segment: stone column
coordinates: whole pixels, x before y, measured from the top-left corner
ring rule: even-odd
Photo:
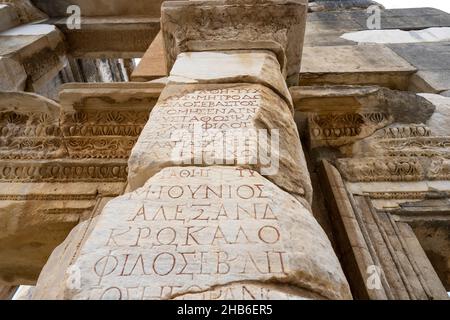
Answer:
[[[293,106],[285,80],[294,81],[299,69],[306,11],[305,1],[186,1],[163,4],[162,27],[171,75],[131,155],[129,162],[128,193],[109,202],[93,224],[79,228],[53,255],[40,278],[33,298],[100,299],[347,299],[352,297],[338,260],[327,237],[311,213],[312,188],[296,126],[293,117]],[[70,247],[76,248],[70,262],[59,263],[69,256]]]

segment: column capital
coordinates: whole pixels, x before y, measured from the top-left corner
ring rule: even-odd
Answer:
[[[298,80],[302,51],[307,9],[307,0],[231,0],[199,1],[172,1],[163,3],[162,8],[161,21],[168,71],[172,68],[178,54],[189,51],[215,51],[253,49],[271,50],[277,55],[283,75],[288,79],[288,83],[295,84]]]

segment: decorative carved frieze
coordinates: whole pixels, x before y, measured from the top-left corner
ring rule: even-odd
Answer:
[[[379,138],[389,138],[396,139],[400,138],[421,137],[427,137],[432,135],[430,128],[424,125],[416,125],[412,124],[410,125],[398,125],[386,128],[383,129],[381,134]]]
[[[63,113],[62,124],[62,130],[65,137],[70,136],[138,136],[142,130],[149,117],[149,111],[111,111],[95,111]]]
[[[129,157],[131,151],[149,116],[149,111],[118,111],[114,110],[104,111],[88,110],[63,113],[62,125],[62,129],[64,136],[64,142],[68,150],[69,157],[77,159],[88,158],[118,158],[125,159]]]
[[[121,182],[126,181],[127,175],[127,164],[125,160],[101,161],[95,160],[86,161],[60,160],[44,161],[40,160],[20,161],[0,161],[0,182],[93,182],[97,181],[108,182]]]
[[[36,95],[25,93],[0,93],[0,160],[31,160],[82,159],[127,159],[148,118],[152,104],[151,100],[156,100],[157,95],[149,90],[145,93],[143,89],[129,87],[125,85],[111,85],[107,84],[98,86],[99,90],[90,97],[84,92],[91,89],[67,86],[63,91],[61,103],[65,105],[65,109],[55,102]],[[77,90],[81,92],[77,100],[72,98],[71,94]],[[70,103],[73,107],[69,108]],[[148,84],[145,89],[149,88]]]
[[[380,157],[376,158],[356,158],[338,159],[336,162],[337,167],[345,180],[352,182],[403,181],[447,180],[450,180],[450,160],[443,158],[431,158],[418,157],[414,158],[406,157]]]
[[[341,146],[369,136],[377,130],[382,128],[392,121],[392,119],[387,113],[381,112],[364,112],[360,113],[348,112],[343,113],[337,113],[311,114],[309,117],[309,130],[311,147],[330,146]]]

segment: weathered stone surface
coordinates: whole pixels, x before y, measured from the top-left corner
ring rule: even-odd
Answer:
[[[337,46],[305,47],[303,54],[303,62],[300,77],[300,84],[304,86],[309,85],[378,85],[399,90],[406,90],[409,85],[409,79],[412,74],[418,70],[387,47],[382,45],[367,45],[365,46]]]
[[[15,11],[12,6],[0,3],[0,32],[14,27],[20,24],[20,21]]]
[[[391,29],[414,30],[438,27],[450,27],[450,14],[441,10],[429,7],[425,7],[421,8],[396,9],[386,10],[381,11],[381,25],[382,29]],[[364,11],[357,13],[350,13],[355,14],[355,18],[359,21],[359,23],[367,29],[367,20],[368,14]]]
[[[305,0],[281,1],[277,0],[251,1],[221,0],[219,1],[185,1],[167,2],[163,4],[161,20],[167,60],[168,70],[171,69],[179,53],[197,51],[212,51],[264,49],[273,51],[277,56],[284,74],[288,79],[288,83],[297,83],[302,51],[303,37],[305,28],[307,5]]]
[[[285,297],[287,293],[295,298],[347,299],[351,297],[345,278],[328,239],[310,212],[298,201],[255,172],[238,167],[171,167],[163,170],[148,181],[144,187],[109,202],[86,237],[83,245],[70,265],[81,277],[81,288],[63,288],[70,276],[66,274],[62,282],[63,271],[59,270],[59,277],[54,278],[60,262],[59,257],[70,244],[60,247],[41,275],[33,298],[110,299],[166,299],[199,297],[202,293],[216,295],[219,287],[231,286],[241,293],[240,298],[251,298],[247,291],[264,298]],[[263,294],[270,290],[271,294]]]
[[[197,52],[181,53],[178,57],[170,73],[169,83],[254,83],[263,85],[273,90],[283,98],[292,107],[291,97],[284,78],[281,73],[280,67],[275,54],[269,51],[242,51],[237,50],[226,52]]]
[[[66,61],[64,47],[64,42],[62,33],[53,26],[42,24],[33,25],[29,24],[13,28],[6,31],[0,32],[0,40],[2,44],[0,48],[0,57],[2,57],[14,60],[22,66],[27,76],[27,90],[35,92],[45,85],[49,81],[53,79],[65,65]]]
[[[62,141],[62,135],[59,127],[60,109],[59,105],[52,101],[36,94],[16,92],[0,92],[0,123],[2,127],[0,145],[0,159],[6,159],[10,160],[19,159],[52,159],[64,157],[67,153]]]
[[[65,290],[72,288],[78,279],[69,279],[65,278],[70,274],[74,274],[70,270],[70,266],[78,256],[81,247],[94,226],[102,209],[109,199],[104,199],[95,212],[87,219],[79,224],[71,230],[67,237],[51,254],[40,275],[32,297],[35,300],[43,300],[54,299],[61,300],[65,298]],[[76,272],[79,270],[73,270]]]
[[[22,284],[33,284],[51,252],[65,237],[68,233],[86,214],[91,212],[100,198],[107,196],[116,196],[122,193],[126,183],[127,169],[126,160],[137,136],[143,126],[152,101],[149,85],[145,85],[146,91],[144,95],[137,87],[131,91],[137,95],[131,103],[124,92],[125,86],[120,90],[111,85],[100,88],[90,99],[78,86],[68,86],[68,91],[63,94],[63,102],[67,109],[63,111],[58,103],[35,94],[20,92],[4,92],[0,93],[0,189],[0,283],[11,285]],[[70,95],[75,92],[79,92],[78,101]],[[129,114],[134,112],[133,117],[138,116],[141,111],[139,119],[131,119]],[[101,100],[102,95],[109,98]]]
[[[152,108],[156,103],[165,85],[149,83],[129,82],[127,83],[69,83],[62,86],[60,94],[60,100],[61,108],[66,112],[70,112],[86,110],[96,111],[107,110],[127,111],[127,109],[146,111],[150,112]]]
[[[12,299],[17,288],[16,286],[0,286],[0,299],[3,300],[10,300]]]
[[[282,188],[294,194],[304,197],[310,202],[312,193],[309,177],[296,126],[291,111],[286,102],[270,89],[258,84],[208,84],[172,85],[165,88],[132,152],[129,162],[129,184],[133,190],[141,186],[153,175],[165,167],[183,164],[209,165],[214,164],[238,164],[264,173],[264,169],[275,168],[266,177]],[[258,129],[263,129],[270,133],[266,141],[253,135]],[[247,147],[238,151],[239,144],[235,142],[246,137],[248,142],[243,142]],[[274,129],[279,130],[279,150],[276,145],[276,140],[269,138],[276,134]],[[219,139],[225,134],[225,138]]]
[[[397,299],[448,300],[448,294],[437,273],[442,271],[442,256],[436,255],[429,251],[425,254],[423,247],[429,247],[430,242],[435,242],[441,248],[440,252],[446,252],[445,246],[442,251],[442,231],[435,228],[430,232],[425,232],[420,226],[429,221],[436,221],[436,225],[447,226],[447,219],[443,217],[448,213],[448,196],[450,188],[448,181],[422,181],[393,180],[394,177],[410,178],[414,172],[407,164],[407,159],[377,157],[377,159],[353,159],[370,166],[377,163],[372,169],[372,178],[381,178],[382,172],[392,179],[387,182],[381,179],[363,182],[350,182],[333,167],[326,162],[324,164],[332,197],[326,197],[333,202],[332,214],[334,226],[338,228],[340,241],[346,253],[341,260],[352,284],[352,292],[361,299]],[[379,274],[384,277],[376,290],[372,290],[364,276],[369,268],[375,265],[382,270]],[[434,260],[432,265],[427,255]],[[397,160],[399,165],[398,167],[393,163]],[[387,166],[391,170],[383,170]],[[349,163],[342,163],[343,167]]]
[[[162,33],[160,31],[154,39],[139,63],[133,72],[131,76],[131,81],[149,81],[168,76],[168,72],[167,67],[165,61]]]
[[[434,270],[438,275],[444,289],[450,288],[450,239],[449,235],[450,231],[450,222],[448,221],[417,221],[412,223],[411,226],[419,241],[430,260],[434,268]],[[422,209],[424,214],[429,214],[442,208],[450,208],[450,202],[447,198],[446,200],[441,200],[438,209],[435,203],[426,200],[421,203],[419,210]],[[412,211],[415,211],[414,204],[410,203],[403,206],[403,207]],[[442,210],[444,214],[448,214],[449,210],[446,211]],[[413,208],[408,208],[409,205]]]
[[[436,157],[449,158],[450,152],[446,147],[449,143],[449,138],[440,136],[434,132],[431,128],[425,125],[415,124],[394,124],[376,132],[370,137],[356,143],[340,149],[344,153],[348,156],[357,157],[384,157],[390,156],[395,157]]]
[[[305,46],[328,46],[351,45],[355,42],[346,40],[341,37],[344,33],[367,30],[368,29],[367,22],[371,14],[364,10],[356,10],[352,11],[337,11],[315,12],[308,14],[305,41]],[[381,29],[419,30],[428,28],[439,27],[450,27],[450,15],[440,10],[432,8],[412,8],[408,9],[400,9],[382,10],[380,15]]]
[[[160,18],[161,5],[164,0],[151,0],[153,1],[143,0],[71,0],[70,4],[65,0],[58,0],[50,2],[46,0],[33,0],[33,3],[41,10],[51,17],[63,17],[67,16],[67,9],[68,5],[77,5],[81,8],[83,17],[97,17],[120,16],[148,16],[154,18]],[[165,0],[166,1],[174,1],[172,0]]]
[[[49,21],[58,27],[59,30],[64,34],[67,46],[67,50],[73,57],[82,58],[141,58],[148,48],[160,30],[160,24],[159,19],[142,16],[131,17],[123,16],[111,17],[83,17],[81,20],[80,29],[71,29],[67,27],[67,18],[56,18]]]
[[[16,159],[27,160],[26,164],[14,163],[8,163],[8,166],[21,167],[26,167],[31,164],[32,160],[67,159],[67,162],[63,161],[51,163],[44,162],[40,166],[45,167],[49,170],[54,170],[69,163],[77,164],[70,159],[96,159],[100,161],[84,162],[79,164],[87,170],[92,164],[94,167],[111,165],[106,160],[102,162],[101,159],[116,159],[110,169],[103,168],[104,177],[115,178],[124,177],[126,160],[148,118],[148,114],[155,103],[161,91],[161,86],[152,84],[139,83],[134,86],[131,82],[122,84],[105,84],[92,86],[79,84],[72,84],[64,86],[61,92],[61,99],[62,107],[53,101],[35,94],[19,92],[0,92],[0,123],[2,127],[0,146],[0,159],[12,160]],[[52,174],[43,172],[40,176],[50,179]],[[88,176],[101,176],[93,172],[83,172]],[[52,173],[56,179],[58,175],[58,170]],[[9,172],[5,176],[15,176]]]
[[[4,57],[0,57],[0,71],[2,75],[0,79],[0,90],[9,91],[22,91],[26,88],[26,83],[27,75],[22,65],[13,59]]]
[[[351,45],[355,44],[352,42],[341,38],[341,35],[347,32],[358,31],[364,28],[358,23],[352,19],[348,12],[318,12],[308,13],[306,26],[304,47],[313,46],[330,46]]]
[[[428,181],[450,180],[450,160],[447,158],[430,158],[423,156],[421,157],[376,157],[340,159],[336,160],[337,167],[345,179],[351,182],[395,182]]]
[[[12,300],[30,300],[32,299],[32,295],[34,288],[34,286],[29,286],[21,285],[14,294]]]
[[[377,131],[393,124],[418,125],[426,123],[432,116],[435,110],[435,106],[424,98],[412,93],[390,90],[385,88],[375,87],[341,86],[319,86],[315,87],[292,87],[291,90],[296,111],[308,113],[308,133],[311,148],[326,146],[339,147],[347,145],[351,146],[355,142],[373,135]]]

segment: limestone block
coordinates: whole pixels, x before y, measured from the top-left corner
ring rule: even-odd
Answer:
[[[163,91],[157,104],[153,109],[150,118],[132,151],[129,161],[129,172],[128,181],[133,191],[142,186],[149,178],[165,167],[177,165],[207,165],[218,164],[233,165],[237,164],[258,171],[283,189],[310,201],[312,194],[309,175],[295,123],[291,111],[286,102],[270,89],[258,84],[207,84],[175,85],[171,84]]]
[[[14,27],[20,24],[20,22],[16,12],[14,10],[12,6],[0,3],[0,32]]]
[[[351,149],[353,143],[369,137],[391,125],[403,125],[407,127],[425,124],[435,112],[435,106],[426,99],[413,93],[390,90],[385,88],[366,86],[317,86],[313,87],[290,87],[296,111],[308,114],[308,131],[311,148],[327,146],[340,147],[341,151],[345,148]],[[347,154],[352,151],[346,150]]]
[[[131,81],[142,81],[142,82],[154,80],[159,78],[166,77],[168,73],[167,67],[165,61],[165,56],[163,40],[161,30],[153,40],[151,44],[136,67],[132,73],[131,77]]]
[[[308,14],[307,25],[305,39],[305,46],[343,46],[356,44],[353,42],[342,38],[343,33],[367,30],[368,15],[366,10],[343,10],[341,11],[333,11],[313,12]],[[450,15],[440,10],[432,8],[411,8],[407,9],[402,9],[382,10],[380,15],[381,27],[383,29],[419,30],[436,27],[450,27]],[[326,1],[337,5],[342,5],[344,1]]]
[[[274,53],[267,51],[259,50],[261,51],[240,51],[218,52],[195,52],[181,53],[178,57],[170,73],[169,83],[255,83],[264,85],[270,88],[283,97],[290,106],[292,106],[291,98],[285,81],[280,71],[280,66]]]
[[[51,100],[35,94],[20,92],[0,92],[0,124],[1,128],[0,137],[2,138],[0,142],[0,159],[46,159],[62,157],[66,155],[66,149],[63,144],[61,131],[59,126],[60,108],[58,104]]]
[[[363,158],[349,158],[336,160],[336,164],[343,178],[351,182],[401,182],[424,181],[437,181],[450,179],[450,162],[448,158],[432,157],[428,157],[425,155],[414,157],[409,156],[389,157],[380,156]]]
[[[417,92],[424,92],[439,93],[450,89],[450,67],[448,62],[450,58],[450,54],[448,48],[448,44],[444,42],[442,43],[424,43],[402,44],[392,44],[388,46],[400,56],[419,70],[413,78],[410,90]]]
[[[168,71],[171,69],[179,53],[197,51],[214,51],[264,49],[273,51],[277,56],[284,75],[288,77],[288,83],[296,83],[298,79],[306,19],[307,2],[303,0],[294,0],[290,1],[274,0],[255,1],[251,0],[220,0],[218,1],[185,1],[165,2],[162,6],[161,23],[167,59]]]
[[[425,124],[431,129],[433,135],[438,136],[450,136],[450,125],[449,127],[450,119],[450,97],[445,97],[440,95],[432,94],[418,94],[432,103],[433,103],[436,109],[432,116]]]
[[[187,298],[203,293],[216,295],[219,288],[231,287],[241,292],[240,298],[261,297],[262,293],[272,291],[261,298],[277,298],[289,295],[299,298],[350,299],[351,295],[339,263],[327,237],[310,212],[297,200],[255,172],[238,167],[172,167],[164,169],[148,181],[144,187],[115,199],[108,203],[87,235],[70,268],[80,276],[78,286],[60,285],[70,283],[71,275],[66,273],[64,281],[50,281],[57,272],[62,275],[64,271],[55,271],[63,261],[57,258],[65,249],[60,247],[44,269],[54,271],[42,273],[37,285],[34,298],[58,297],[68,299],[162,299]]]
[[[180,295],[174,298],[174,300],[314,300],[322,300],[324,298],[307,291],[294,286],[286,284],[282,286],[267,283],[263,285],[256,285],[251,282],[242,282],[242,283],[219,286],[205,292],[180,294]]]
[[[34,288],[34,286],[29,286],[21,285],[17,290],[14,295],[12,299],[13,300],[31,300]]]
[[[18,62],[23,68],[27,76],[27,90],[36,92],[48,82],[52,80],[64,67],[66,62],[64,41],[62,33],[52,25],[40,24],[30,24],[13,28],[6,31],[0,32],[0,40],[3,44],[0,48],[0,57],[10,58]]]
[[[387,47],[382,45],[363,45],[361,46],[331,46],[309,47],[304,48],[301,73],[300,76],[300,84],[304,86],[317,85],[377,85],[399,90],[407,90],[410,76],[418,70]]]
[[[146,0],[71,0],[69,5],[75,5],[81,7],[83,17],[97,17],[120,16],[149,16],[153,18],[160,18],[161,6],[163,1],[174,1],[172,0],[154,0],[150,1]],[[67,1],[61,1],[33,0],[34,5],[51,17],[63,17],[67,16]]]
[[[122,16],[100,17],[83,17],[81,20],[80,29],[70,29],[67,25],[67,18],[51,20],[57,27],[64,34],[69,53],[76,58],[91,58],[95,59],[114,58],[141,58],[148,48],[160,30],[160,26],[159,19],[147,17],[140,15],[133,17]],[[103,7],[109,7],[109,3]]]
[[[27,75],[22,65],[16,61],[12,59],[4,57],[0,57],[0,72],[2,76],[0,78],[0,90],[7,91],[24,91],[26,84]]]
[[[54,248],[62,242],[73,227],[90,215],[97,202],[97,198],[103,195],[109,195],[116,196],[123,191],[124,183],[110,183],[94,182],[90,183],[76,182],[59,183],[37,182],[22,183],[18,181],[14,183],[6,181],[1,177],[0,186],[0,283],[10,285],[35,284],[41,270]]]
[[[329,11],[325,12],[312,12],[308,13],[305,35],[305,40],[304,47],[325,46],[333,46],[352,45],[352,42],[341,38],[341,35],[346,32],[353,31],[357,31],[362,29],[361,25],[352,18],[351,14],[347,11]]]
[[[439,157],[448,158],[450,155],[450,150],[446,147],[450,142],[450,138],[436,135],[431,128],[425,125],[415,124],[394,124],[376,132],[370,137],[357,142],[350,146],[341,148],[340,151],[347,156],[360,157],[392,156],[401,157],[418,157],[422,156],[429,157]]]
[[[148,118],[149,112],[155,104],[162,89],[156,86],[144,83],[118,83],[104,84],[65,84],[60,91],[60,99],[63,112],[61,122],[61,128],[70,158],[95,158],[99,159],[112,158],[128,159],[131,151]]]
[[[42,12],[33,5],[30,0],[1,0],[0,2],[6,3],[13,8],[17,14],[20,21],[20,24],[24,24],[32,22],[36,22],[44,20],[48,18],[47,15]]]

